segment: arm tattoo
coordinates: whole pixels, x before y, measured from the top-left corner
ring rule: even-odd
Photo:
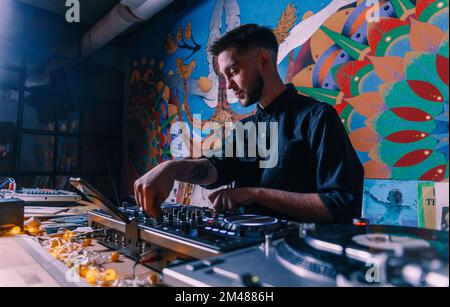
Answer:
[[[207,161],[200,163],[193,168],[189,175],[189,180],[192,181],[201,181],[206,179],[210,176],[213,165]]]

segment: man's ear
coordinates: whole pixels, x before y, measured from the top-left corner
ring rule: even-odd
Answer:
[[[271,59],[270,55],[268,51],[264,49],[260,49],[257,54],[257,58],[259,63],[263,69],[267,69],[270,65]]]
[[[270,64],[271,59],[269,54],[266,50],[262,50],[261,55],[261,62],[264,68],[267,68]]]

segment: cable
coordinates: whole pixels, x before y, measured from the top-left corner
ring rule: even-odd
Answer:
[[[136,279],[136,269],[139,264],[140,264],[141,260],[141,257],[140,253],[137,257],[135,262],[132,268],[132,275],[133,279]]]
[[[119,198],[115,184],[113,179],[111,170],[110,166],[109,159],[107,159],[107,164],[109,177],[111,181],[115,197],[116,202],[118,207],[120,207],[121,206]]]

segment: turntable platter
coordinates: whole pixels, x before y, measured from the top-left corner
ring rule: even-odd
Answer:
[[[265,233],[279,229],[287,225],[286,224],[285,221],[281,221],[276,218],[267,216],[253,215],[243,215],[231,216],[224,219],[224,223],[227,228],[236,229],[241,235],[254,236],[260,236]]]
[[[233,216],[225,219],[225,221],[231,224],[237,225],[239,226],[256,227],[260,227],[272,225],[276,224],[278,221],[277,219],[273,217],[254,215],[239,215],[237,216]]]
[[[413,238],[412,237],[402,236],[387,234],[364,234],[362,235],[357,235],[352,238],[354,242],[360,245],[371,249],[391,251],[395,251],[401,249],[414,249],[427,248],[431,246],[426,240]]]

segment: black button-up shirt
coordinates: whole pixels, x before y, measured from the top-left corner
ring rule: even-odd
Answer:
[[[266,160],[259,157],[249,157],[247,150],[244,157],[225,157],[224,147],[222,157],[213,157],[209,158],[218,171],[218,181],[206,188],[213,188],[235,182],[235,187],[261,187],[282,190],[299,193],[318,193],[322,201],[339,223],[350,223],[352,219],[361,215],[361,209],[364,171],[339,116],[333,107],[329,105],[298,94],[294,86],[289,84],[286,90],[266,108],[258,107],[256,114],[242,121],[243,124],[253,122],[258,128],[258,122],[267,124],[267,139],[269,135],[270,122],[278,122],[278,164],[273,168],[261,168],[259,161]],[[265,208],[260,205],[246,207],[247,212],[284,217]],[[236,137],[227,140],[236,142]],[[270,139],[265,142],[269,148]]]

